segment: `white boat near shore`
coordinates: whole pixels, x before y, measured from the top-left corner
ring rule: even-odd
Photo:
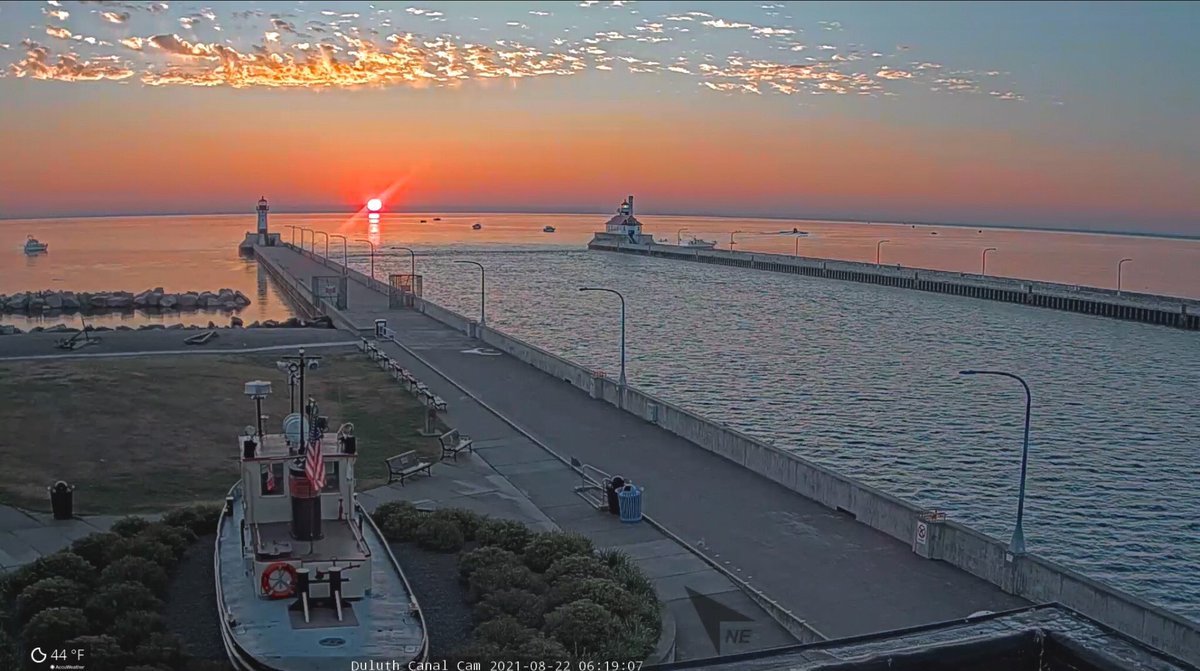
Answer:
[[[33,254],[46,253],[48,250],[48,244],[40,242],[32,236],[28,236],[27,240],[24,245],[24,252],[27,254]]]

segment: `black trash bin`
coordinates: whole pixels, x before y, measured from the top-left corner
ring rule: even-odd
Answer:
[[[616,515],[620,514],[619,501],[617,493],[625,484],[624,479],[620,476],[616,476],[606,482],[606,495],[608,507],[610,513]]]
[[[73,487],[68,484],[64,481],[58,481],[53,486],[48,488],[50,496],[53,515],[54,519],[59,520],[68,520],[73,518]]]

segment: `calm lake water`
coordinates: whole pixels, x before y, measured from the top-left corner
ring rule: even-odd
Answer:
[[[801,454],[1007,541],[1015,515],[1024,397],[1015,380],[957,376],[961,368],[992,368],[1016,372],[1029,380],[1034,397],[1025,528],[1030,549],[1200,621],[1200,341],[1194,333],[1155,326],[900,289],[580,250],[605,215],[385,215],[379,224],[332,215],[275,215],[274,229],[297,224],[348,235],[350,266],[369,272],[366,238],[380,246],[375,273],[408,272],[409,256],[393,247],[411,246],[429,298],[467,315],[479,312],[478,271],[453,262],[470,258],[487,266],[488,320],[495,327],[614,376],[618,369],[619,304],[614,296],[576,291],[583,284],[619,288],[627,298],[630,383]],[[1200,298],[1200,242],[1081,234],[753,220],[644,217],[648,230],[671,240],[682,226],[699,236],[728,242],[728,230],[810,232],[798,242],[804,255],[874,261],[877,240],[884,238],[883,263],[978,272],[982,248],[989,246],[988,273],[1113,287],[1118,259],[1129,257],[1122,283],[1125,289]],[[257,300],[243,314],[249,319],[287,317],[287,309],[253,264],[237,259],[234,247],[254,217],[235,216],[0,222],[0,293],[39,288],[139,290],[160,285],[170,290],[236,288]],[[789,235],[737,236],[738,247],[787,253],[797,244]],[[50,243],[50,254],[26,260],[18,249],[27,233]],[[5,315],[0,321],[28,326],[28,320]],[[341,258],[340,241],[332,240],[331,257]]]

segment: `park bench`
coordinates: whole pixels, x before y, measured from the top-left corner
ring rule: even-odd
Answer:
[[[432,475],[431,471],[432,463],[421,460],[415,451],[410,451],[385,459],[385,463],[388,469],[389,477],[388,484],[398,479],[403,486],[405,478],[417,475],[423,471],[428,475]]]
[[[456,461],[459,453],[465,450],[473,452],[473,441],[469,436],[460,433],[456,428],[438,437],[442,450],[442,458],[449,456]]]

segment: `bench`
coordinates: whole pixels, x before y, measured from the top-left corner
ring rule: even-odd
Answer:
[[[431,469],[432,463],[421,461],[415,451],[410,451],[385,459],[385,463],[388,469],[389,476],[388,485],[398,479],[403,486],[405,478],[417,475],[423,471],[428,475],[432,475]]]
[[[469,436],[460,433],[456,428],[438,437],[442,450],[442,458],[449,456],[456,461],[459,453],[465,450],[473,452],[473,441]]]

